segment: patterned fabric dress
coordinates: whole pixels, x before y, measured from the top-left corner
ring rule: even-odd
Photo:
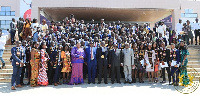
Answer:
[[[47,66],[46,61],[45,53],[46,53],[44,49],[41,49],[41,63],[38,65],[40,65],[38,79],[38,85],[42,85],[47,86],[48,85],[48,81],[46,69]]]
[[[83,67],[84,59],[78,58],[81,56],[85,57],[85,53],[83,49],[84,48],[79,48],[79,49],[76,47],[74,47],[71,52],[71,56],[72,60],[71,59],[72,66],[72,70],[71,79],[69,84],[71,85],[75,84],[79,84],[84,83],[83,78]]]
[[[30,62],[31,68],[31,73],[30,84],[32,87],[37,86],[38,73],[39,67],[40,55],[39,51],[34,48],[31,50],[35,50],[34,59],[33,61],[32,58]],[[35,61],[35,65],[34,63]]]
[[[186,58],[184,62],[183,61],[184,59],[185,54],[186,55],[190,55],[189,54],[188,50],[184,49],[183,50],[182,49],[180,53],[181,57],[181,64],[182,62],[185,64],[183,65],[181,65],[180,74],[180,76],[183,76],[183,82],[181,82],[185,85],[188,85],[189,84],[189,80],[187,72],[187,67],[188,59]]]
[[[70,52],[68,52],[62,51],[61,54],[61,58],[65,60],[63,61],[64,63],[64,67],[63,67],[61,72],[67,72],[67,73],[71,72],[71,70],[70,63],[71,65],[70,56]]]

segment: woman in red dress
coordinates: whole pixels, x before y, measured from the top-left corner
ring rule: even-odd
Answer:
[[[46,62],[48,57],[48,56],[45,50],[46,48],[46,44],[44,41],[43,44],[42,42],[40,46],[41,50],[41,62],[39,64],[40,67],[39,68],[38,82],[38,86],[39,85],[47,86],[48,84],[48,79],[46,70],[47,66]]]

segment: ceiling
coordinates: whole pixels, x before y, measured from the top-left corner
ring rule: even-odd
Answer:
[[[156,22],[170,15],[171,15],[173,10],[169,9],[127,9],[109,8],[39,8],[41,9],[51,18],[55,21],[60,21],[64,19],[66,17],[71,15],[69,14],[74,14],[76,19],[82,20],[82,19],[86,21],[91,21],[89,20],[93,19],[96,21],[100,21],[100,19],[104,18],[106,22],[107,21],[116,21],[118,20],[123,21],[140,22]]]

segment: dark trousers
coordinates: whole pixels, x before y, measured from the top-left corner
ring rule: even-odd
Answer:
[[[112,66],[111,64],[111,81],[114,82],[115,81],[115,77],[117,77],[117,82],[120,82],[120,66]]]
[[[15,41],[14,36],[15,38],[15,31],[11,31],[10,34],[11,32],[11,43],[12,45]]]
[[[178,75],[179,77],[179,71],[178,67],[176,67],[172,66],[171,69],[171,71],[173,82],[174,83],[178,84],[179,80]]]
[[[27,63],[26,64],[26,69],[28,81],[30,82],[31,72],[31,66],[29,62]]]
[[[99,59],[98,64],[98,74],[99,72],[98,77],[98,81],[101,82],[102,80],[102,71],[103,71],[104,78],[104,82],[107,82],[107,68],[108,64],[106,60],[107,59]],[[102,70],[102,69],[103,69],[104,70]]]
[[[19,41],[22,41],[22,36],[21,38],[20,34],[22,31],[23,30],[18,30],[18,33]]]
[[[88,82],[95,82],[96,69],[96,65],[94,61],[95,60],[91,60],[88,64]]]
[[[25,72],[26,66],[23,66],[22,69],[20,80],[21,85],[23,82],[23,80]]]
[[[189,39],[188,35],[183,35],[182,37],[184,41],[185,41],[188,46],[189,44]]]
[[[86,79],[86,77],[88,70],[86,69],[88,69],[86,64],[84,62],[83,67],[83,78]]]
[[[197,45],[197,38],[199,36],[199,41],[200,41],[200,33],[199,33],[200,30],[199,29],[194,31],[194,34],[195,34],[195,41]],[[200,43],[200,42],[199,43]]]
[[[120,66],[120,70],[121,78],[125,78],[124,71],[124,67],[122,66]]]
[[[166,68],[162,68],[162,71],[163,81],[166,81],[165,74],[165,70],[167,70],[169,82],[171,82],[171,76],[170,67],[164,67]]]
[[[11,82],[11,86],[15,86],[14,84],[16,81],[16,85],[20,84],[20,75],[22,71],[22,68],[17,66],[13,66],[13,72]]]
[[[50,85],[53,83],[54,71],[53,65],[52,67],[50,63],[48,63],[48,70],[47,74],[48,78],[48,81]]]
[[[54,83],[60,82],[59,81],[61,70],[61,65],[57,65],[55,70],[54,79]]]

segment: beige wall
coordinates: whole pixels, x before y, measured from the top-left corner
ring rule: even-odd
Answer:
[[[0,0],[0,6],[7,6],[11,6],[11,11],[15,11],[15,16],[18,17],[20,16],[20,0]],[[0,8],[1,11],[1,7]]]

